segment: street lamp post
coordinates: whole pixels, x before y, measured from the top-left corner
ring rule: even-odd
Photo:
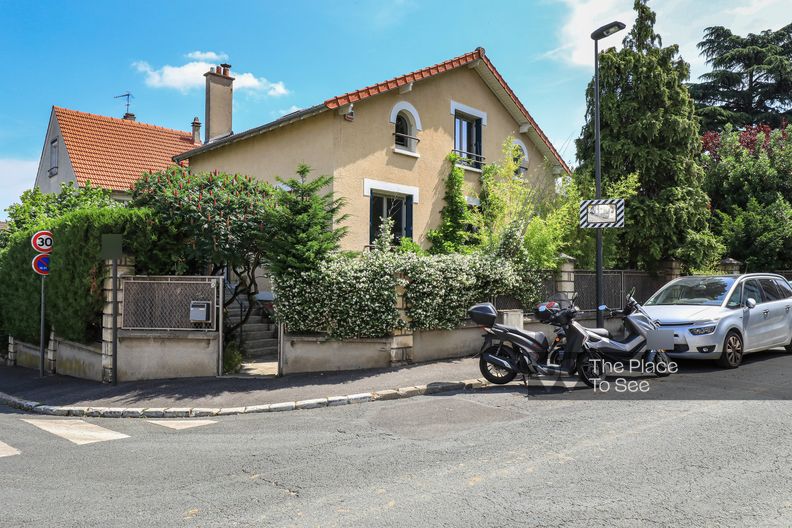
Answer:
[[[599,85],[598,44],[599,40],[620,31],[626,27],[622,22],[614,21],[599,28],[592,33],[590,37],[594,40],[595,62],[594,110],[595,142],[595,198],[600,200],[601,196],[600,126],[600,92]],[[604,314],[600,307],[604,305],[603,280],[603,251],[602,228],[596,228],[596,235],[596,323],[598,327],[604,327]]]

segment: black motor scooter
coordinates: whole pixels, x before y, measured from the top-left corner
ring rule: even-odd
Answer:
[[[497,311],[491,303],[482,303],[469,308],[468,314],[474,322],[482,326],[486,332],[483,336],[485,340],[479,354],[479,364],[482,375],[492,384],[505,384],[511,382],[518,374],[522,374],[524,383],[526,376],[548,376],[556,378],[577,373],[580,380],[590,387],[594,387],[594,382],[602,377],[600,364],[586,346],[589,335],[585,328],[574,320],[579,311],[573,302],[563,308],[560,303],[549,302],[542,305],[536,311],[536,317],[562,329],[565,337],[563,360],[558,364],[549,361],[551,346],[543,332],[532,332],[496,323]]]

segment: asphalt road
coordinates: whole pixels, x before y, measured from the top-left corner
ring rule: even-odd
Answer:
[[[77,419],[27,415],[0,407],[0,527],[291,526],[356,527],[469,526],[615,527],[628,526],[792,526],[792,403],[779,392],[757,400],[665,399],[601,399],[576,391],[545,395],[512,383],[509,387],[294,412],[232,416],[178,430],[140,419]],[[771,354],[727,374],[745,386],[792,375],[792,356]],[[652,382],[653,390],[674,394],[683,389],[708,395],[718,374],[704,368]]]

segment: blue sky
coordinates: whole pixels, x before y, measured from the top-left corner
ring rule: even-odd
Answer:
[[[123,102],[113,97],[128,90],[134,94],[131,109],[141,121],[187,131],[194,115],[203,120],[203,71],[219,57],[227,57],[235,74],[234,129],[239,131],[259,125],[290,111],[322,102],[326,98],[454,57],[481,46],[565,158],[574,163],[574,143],[584,119],[584,89],[592,74],[592,45],[588,35],[597,26],[616,18],[630,24],[632,0],[476,0],[435,1],[427,0],[356,0],[268,2],[142,1],[120,2],[0,1],[2,28],[0,39],[6,79],[0,99],[0,211],[16,200],[21,191],[32,186],[52,104],[120,118],[124,111]],[[653,0],[650,4],[658,13],[657,27],[666,44],[678,43],[696,75],[707,70],[694,48],[706,26],[723,24],[739,33],[779,27],[791,20],[784,0],[725,0],[716,2],[692,0]],[[620,45],[621,36],[614,36],[607,44]]]

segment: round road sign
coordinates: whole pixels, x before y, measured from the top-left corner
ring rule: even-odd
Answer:
[[[50,255],[46,254],[38,254],[33,258],[32,263],[32,267],[34,271],[38,274],[44,276],[48,276],[49,272]]]
[[[52,251],[53,245],[53,237],[51,232],[46,230],[36,232],[31,239],[31,243],[33,248],[40,253],[48,253]]]

